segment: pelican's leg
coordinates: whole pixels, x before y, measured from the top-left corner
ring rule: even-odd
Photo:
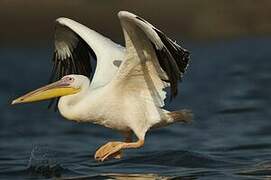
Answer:
[[[125,131],[121,133],[124,135],[124,142],[128,143],[131,142],[132,142],[132,132],[130,131]],[[109,156],[116,159],[121,159],[123,155],[123,153],[121,150]],[[111,143],[113,143],[112,141]]]
[[[115,154],[118,153],[117,155],[120,154],[122,149],[135,148],[139,148],[143,146],[144,144],[144,140],[139,139],[137,142],[109,142],[97,150],[95,155],[95,159],[98,160],[103,161],[110,157],[112,157],[114,154],[114,157],[116,157]]]
[[[132,131],[125,131],[127,132],[123,132],[124,138],[125,138],[124,141],[128,143],[131,142],[132,142]]]

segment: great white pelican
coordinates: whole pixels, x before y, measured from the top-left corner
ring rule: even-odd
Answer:
[[[109,39],[79,23],[67,18],[57,18],[56,23],[53,63],[53,67],[50,84],[28,93],[14,100],[12,104],[31,102],[54,98],[58,97],[57,101],[57,105],[61,115],[70,120],[81,122],[88,122],[97,124],[120,131],[124,134],[125,138],[124,142],[118,141],[109,142],[99,148],[95,154],[95,159],[101,161],[111,158],[120,158],[122,155],[122,150],[129,148],[139,148],[143,146],[146,132],[152,128],[165,126],[175,122],[187,122],[191,120],[192,116],[191,111],[186,109],[170,112],[163,108],[166,95],[165,87],[170,90],[170,99],[174,98],[177,94],[178,90],[178,84],[186,70],[189,60],[189,52],[170,39],[161,31],[156,28],[145,20],[138,16],[126,11],[120,11],[118,14],[123,31],[125,40],[125,47],[115,43]],[[96,68],[94,73],[92,65],[91,60],[96,60]],[[132,142],[132,132],[136,135],[137,141]]]

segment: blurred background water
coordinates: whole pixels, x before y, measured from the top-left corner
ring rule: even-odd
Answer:
[[[270,110],[271,98],[269,94],[271,90],[271,54],[270,47],[271,43],[270,9],[271,1],[213,1],[126,1],[87,1],[83,0],[73,1],[46,1],[38,2],[31,0],[26,1],[2,0],[0,4],[0,60],[1,64],[0,69],[0,179],[45,179],[49,178],[76,179],[106,179],[110,178],[123,179],[256,179],[268,179],[271,175],[271,114]],[[147,136],[146,143],[143,149],[126,151],[123,159],[97,163],[93,157],[96,148],[108,141],[122,139],[121,135],[114,131],[90,124],[81,124],[65,120],[58,113],[47,109],[47,102],[14,106],[10,106],[11,99],[47,83],[50,74],[53,45],[53,22],[55,18],[63,16],[74,19],[123,44],[122,32],[116,15],[119,10],[128,10],[137,14],[148,20],[192,52],[192,60],[184,80],[180,85],[180,94],[174,101],[167,105],[168,109],[191,108],[196,116],[191,124],[175,124],[165,128],[151,131]]]

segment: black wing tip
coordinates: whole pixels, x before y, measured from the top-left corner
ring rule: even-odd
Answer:
[[[166,36],[163,32],[158,29],[154,27],[152,27],[152,28],[157,34],[161,40],[164,45],[162,49],[157,49],[153,42],[152,44],[157,56],[157,58],[162,69],[164,70],[168,77],[168,79],[161,79],[161,80],[170,84],[170,101],[174,99],[177,96],[178,92],[178,82],[182,81],[184,74],[185,73],[187,68],[190,61],[190,55],[191,53],[186,49],[182,47],[178,44]],[[135,17],[135,18],[145,23],[149,23],[146,20],[138,16]]]
[[[164,45],[164,47],[160,50],[156,49],[155,46],[153,46],[156,52],[157,57],[160,65],[167,75],[168,76],[168,80],[167,80],[170,84],[170,101],[174,99],[177,96],[178,92],[178,82],[182,81],[185,72],[186,72],[188,65],[190,61],[190,57],[191,53],[186,49],[182,47],[178,44],[167,37],[164,33],[159,30],[155,28],[153,28],[160,38]]]

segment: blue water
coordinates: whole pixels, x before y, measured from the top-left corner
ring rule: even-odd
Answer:
[[[157,179],[165,177],[171,179],[260,179],[269,177],[271,173],[271,82],[271,38],[251,38],[207,43],[195,43],[185,42],[186,46],[192,53],[192,61],[184,80],[180,85],[180,95],[167,108],[172,109],[191,108],[195,116],[192,124],[174,124],[168,127],[152,131],[147,134],[146,143],[143,149],[125,151],[124,158],[120,160],[112,160],[101,163],[94,160],[94,152],[101,145],[110,140],[121,140],[122,136],[115,131],[90,124],[82,124],[65,120],[56,112],[47,109],[47,102],[14,106],[9,105],[12,99],[47,83],[50,72],[51,49],[47,47],[12,48],[0,48],[0,82],[1,86],[0,91],[0,179],[43,179],[59,177],[63,179],[81,179],[136,178],[143,178]]]

